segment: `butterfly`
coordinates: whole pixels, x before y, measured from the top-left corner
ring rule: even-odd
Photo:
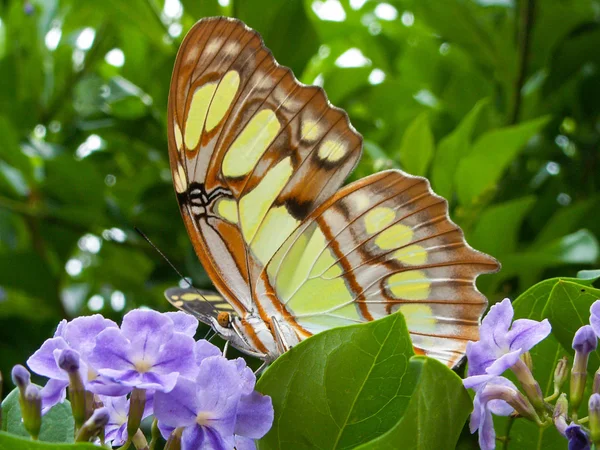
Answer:
[[[195,251],[220,295],[191,288],[171,288],[164,294],[173,305],[196,316],[241,351],[270,362],[301,341],[326,329],[378,319],[398,311],[404,314],[416,354],[429,355],[453,367],[464,356],[467,340],[478,340],[478,327],[488,301],[474,286],[477,275],[498,271],[498,261],[469,247],[460,228],[449,219],[447,201],[433,193],[427,180],[396,170],[383,171],[341,187],[362,156],[362,137],[351,125],[346,112],[330,104],[322,88],[301,84],[289,69],[278,64],[257,33],[238,20],[226,18],[207,18],[196,23],[185,37],[176,59],[169,94],[168,121],[169,158],[178,204]]]

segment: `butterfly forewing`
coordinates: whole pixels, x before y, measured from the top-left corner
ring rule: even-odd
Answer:
[[[453,366],[462,356],[467,340],[475,340],[486,301],[473,284],[478,274],[498,270],[497,261],[468,247],[459,228],[449,220],[446,202],[432,193],[427,180],[397,171],[381,172],[338,190],[361,156],[362,138],[352,127],[345,112],[331,105],[320,87],[301,85],[289,69],[278,65],[258,34],[236,19],[212,18],[199,21],[184,39],[175,64],[169,99],[169,151],[174,184],[184,221],[196,251],[213,282],[239,316],[249,344],[265,355],[273,351],[273,342],[289,339],[292,343],[332,327],[373,320],[401,310],[405,316],[416,348]],[[182,303],[179,307],[192,313],[202,305]],[[281,324],[284,336],[271,336]]]
[[[266,263],[285,240],[314,209],[337,191],[360,157],[361,138],[351,127],[345,112],[330,106],[321,88],[299,84],[289,69],[278,65],[258,35],[239,21],[221,18],[204,20],[195,25],[183,42],[175,65],[169,100],[169,144],[174,183],[186,225],[193,241],[195,249],[215,284],[240,313],[253,309],[254,301],[250,287]]]

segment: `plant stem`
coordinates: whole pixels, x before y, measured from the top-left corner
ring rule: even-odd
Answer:
[[[151,432],[151,440],[149,446],[149,450],[154,450],[160,435],[160,432],[158,428],[158,422],[156,418],[155,418],[152,423]]]
[[[517,75],[514,86],[513,97],[511,103],[512,109],[510,113],[509,124],[512,125],[518,123],[522,102],[522,97],[521,93],[527,74],[527,65],[530,51],[531,33],[533,28],[535,9],[535,0],[520,0],[519,5],[518,19],[519,23],[518,38],[518,58]]]
[[[505,434],[503,442],[503,447],[502,445],[503,450],[508,450],[508,445],[510,440],[509,435],[512,427],[515,420],[515,416],[509,416],[508,419],[505,431]]]

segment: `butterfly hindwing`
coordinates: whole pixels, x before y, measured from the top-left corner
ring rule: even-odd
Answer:
[[[258,34],[236,20],[217,18],[203,20],[194,26],[183,42],[175,66],[169,100],[169,148],[173,177],[183,217],[197,253],[214,283],[240,314],[252,310],[254,299],[251,287],[264,266],[288,237],[313,210],[337,191],[360,157],[362,139],[350,125],[346,113],[331,106],[321,88],[301,85],[289,69],[278,65]]]
[[[375,174],[345,187],[310,216],[297,231],[281,248],[267,266],[262,276],[257,297],[275,299],[285,306],[287,316],[299,334],[310,335],[329,328],[377,319],[398,311],[404,314],[416,350],[437,358],[452,366],[463,356],[467,340],[477,340],[479,320],[486,306],[486,298],[475,288],[475,279],[478,274],[497,270],[498,265],[495,259],[469,248],[460,229],[449,219],[446,201],[432,193],[427,180],[394,170]]]
[[[194,316],[207,325],[212,325],[211,319],[218,320],[219,313],[224,312],[234,315],[234,308],[220,295],[211,291],[201,290],[194,288],[184,288],[175,287],[165,290],[165,296],[170,303],[177,308]]]

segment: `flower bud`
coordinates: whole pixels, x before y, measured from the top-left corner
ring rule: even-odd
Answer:
[[[555,369],[554,376],[554,389],[555,393],[559,393],[567,379],[569,371],[568,365],[568,361],[566,357],[562,357],[558,362]]]
[[[593,390],[592,388],[593,393],[600,393],[600,367],[595,373],[593,383]]]
[[[567,398],[565,392],[559,396],[559,397],[555,405],[555,408],[553,414],[553,420],[556,428],[562,435],[566,437],[567,420],[568,408],[568,403]]]
[[[69,379],[69,399],[71,403],[72,411],[75,423],[76,429],[80,428],[86,420],[86,393],[84,384],[80,372],[80,358],[78,353],[71,349],[64,349],[58,357],[58,364],[61,369],[67,372]]]
[[[520,358],[511,368],[511,369],[519,381],[527,397],[540,415],[544,415],[546,412],[543,395],[539,384],[535,379],[529,368],[527,366]]]
[[[589,425],[591,438],[597,448],[600,444],[600,394],[595,393],[590,396],[588,405],[589,409]]]
[[[29,372],[24,366],[20,365],[15,365],[12,370],[11,375],[12,380],[14,384],[18,387],[21,394],[23,396],[25,395],[25,391],[27,387],[30,383],[31,376]]]
[[[30,383],[25,390],[24,400],[22,403],[21,415],[22,415],[24,427],[34,440],[38,439],[39,434],[41,427],[41,421],[42,399],[40,391],[38,387]]]
[[[482,394],[482,401],[489,401],[493,399],[499,399],[504,401],[516,410],[522,417],[540,424],[541,422],[538,415],[529,400],[518,391],[510,387],[502,385],[486,385]]]
[[[176,428],[170,435],[164,448],[164,450],[181,450],[181,436],[183,432],[183,428]]]
[[[77,435],[76,442],[86,442],[97,436],[105,427],[108,423],[110,417],[108,408],[102,407],[94,411],[92,415],[83,425],[80,429]]]
[[[58,359],[58,366],[63,370],[70,374],[70,373],[78,371],[80,366],[80,361],[79,354],[75,351],[71,349],[64,349],[61,353]]]
[[[530,352],[524,352],[520,357],[521,360],[523,361],[530,371],[533,371],[533,361]]]
[[[577,330],[574,337],[572,346],[575,351],[575,356],[573,366],[571,373],[570,388],[570,402],[573,414],[575,416],[583,398],[587,376],[587,367],[590,352],[595,350],[597,346],[597,338],[592,327],[587,324]]]
[[[139,428],[142,420],[143,414],[145,408],[146,398],[146,390],[134,388],[132,392],[130,397],[129,414],[128,418],[127,427],[128,436],[133,437]]]

